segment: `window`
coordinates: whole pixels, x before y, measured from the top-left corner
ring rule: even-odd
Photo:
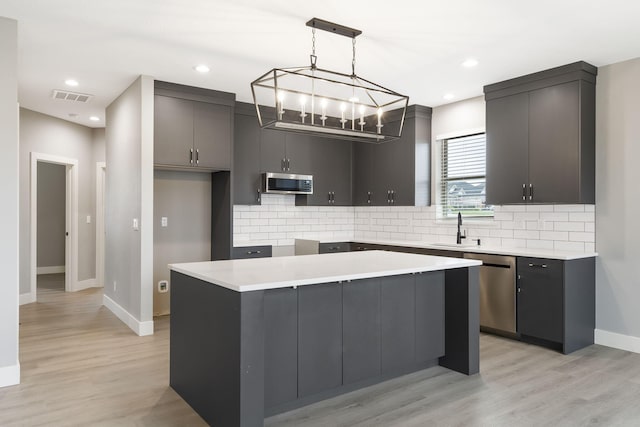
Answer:
[[[485,204],[486,164],[486,142],[485,133],[471,135],[442,140],[440,194],[441,218],[454,218],[460,211],[464,217],[482,217],[493,216],[493,207]]]

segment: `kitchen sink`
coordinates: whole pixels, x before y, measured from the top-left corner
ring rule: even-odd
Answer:
[[[455,243],[430,243],[430,245],[447,248],[459,249],[462,248],[467,248],[478,247],[477,243],[463,243],[459,244]]]

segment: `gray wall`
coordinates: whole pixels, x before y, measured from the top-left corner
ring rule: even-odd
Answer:
[[[137,320],[143,322],[152,321],[153,287],[153,79],[142,75],[114,101],[106,109],[106,155],[107,171],[106,175],[105,220],[106,239],[105,256],[105,294]],[[134,218],[139,220],[139,231],[134,230],[132,224]]]
[[[20,293],[30,292],[29,276],[30,265],[30,156],[33,152],[78,159],[78,281],[95,278],[95,206],[95,167],[93,149],[92,129],[87,127],[22,108],[20,112]],[[86,218],[89,214],[93,220],[87,225]]]
[[[18,354],[18,220],[18,128],[17,69],[17,21],[0,17],[0,61],[1,67],[0,90],[0,143],[2,147],[2,156],[0,156],[0,198],[5,206],[0,212],[0,265],[2,273],[0,284],[0,386],[8,385],[19,381]]]
[[[155,171],[154,188],[154,273],[153,279],[155,287],[160,280],[169,280],[168,263],[207,261],[211,260],[211,173],[205,173],[163,171]],[[168,313],[169,293],[159,294],[154,292],[154,315]],[[167,227],[161,227],[161,217],[167,217]]]
[[[37,193],[37,267],[60,266],[65,266],[65,235],[66,229],[65,220],[66,206],[66,166],[42,162],[38,162]]]
[[[637,306],[640,301],[640,283],[638,261],[640,257],[640,245],[638,241],[640,234],[640,201],[638,187],[640,180],[640,169],[638,165],[640,154],[640,58],[599,68],[596,97],[596,249],[599,254],[596,265],[597,290],[596,321],[598,329],[640,338],[640,311]]]

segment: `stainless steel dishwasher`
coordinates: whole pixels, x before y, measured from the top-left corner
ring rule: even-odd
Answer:
[[[479,281],[480,303],[480,327],[484,330],[510,335],[516,335],[516,257],[470,253],[465,253],[464,258],[479,260],[484,263],[480,268]]]

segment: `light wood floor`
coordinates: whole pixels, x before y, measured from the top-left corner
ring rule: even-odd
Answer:
[[[489,335],[481,335],[481,375],[469,377],[437,367],[390,381],[268,419],[265,425],[272,426],[576,426],[589,425],[616,426],[640,426],[640,355],[598,346],[592,346],[568,356],[549,350]],[[155,319],[155,335],[148,337],[137,337],[101,304],[102,292],[98,288],[75,293],[64,293],[61,276],[46,276],[38,289],[38,303],[21,306],[20,353],[22,385],[0,389],[0,426],[63,426],[70,425],[129,426],[197,426],[206,425],[168,385],[168,353],[169,325],[167,316]]]

